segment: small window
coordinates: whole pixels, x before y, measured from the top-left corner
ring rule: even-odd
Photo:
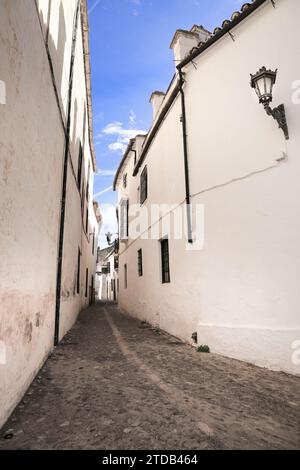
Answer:
[[[127,277],[127,264],[125,264],[124,267],[124,286],[126,290],[128,286]]]
[[[140,180],[140,204],[143,204],[146,200],[148,196],[148,191],[147,172],[147,167],[145,167],[141,175]]]
[[[95,301],[95,296],[94,281],[94,277],[95,276],[91,275],[91,279],[90,294],[90,304],[94,303]]]
[[[86,217],[85,230],[88,235],[88,226],[89,216],[89,212],[87,208],[86,211]]]
[[[142,277],[143,275],[143,264],[142,253],[142,249],[141,249],[139,250],[138,251],[138,273],[139,277]]]
[[[95,229],[94,227],[93,236],[93,238],[92,251],[93,256],[95,253]]]
[[[123,199],[120,204],[120,219],[119,223],[120,229],[119,228],[120,234],[120,240],[124,240],[128,239],[129,231],[129,200],[127,199]]]
[[[89,296],[88,295],[88,268],[86,268],[86,280],[85,293],[85,297]]]
[[[88,170],[87,182],[86,193],[86,198],[88,202],[89,200],[89,188],[90,180],[91,166],[89,161]]]
[[[126,188],[127,186],[127,174],[126,172],[123,176],[123,187]]]
[[[119,260],[118,256],[115,256],[114,259],[114,269],[117,270],[118,270],[119,266]]]
[[[81,254],[79,249],[78,248],[78,252],[77,267],[77,294],[80,294],[80,268]]]
[[[84,181],[82,187],[81,202],[81,211],[83,215],[84,212],[85,203],[84,196],[85,190],[85,186]]]
[[[162,240],[161,241],[161,253],[162,273],[162,282],[163,284],[170,283],[170,277],[169,256],[169,243],[168,239],[164,239]]]
[[[82,168],[83,152],[81,142],[80,144],[79,149],[78,165],[77,180],[78,187],[80,190],[81,186]]]
[[[111,265],[109,261],[107,264],[107,273],[110,274],[111,272]]]

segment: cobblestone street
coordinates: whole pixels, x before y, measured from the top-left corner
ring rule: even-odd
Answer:
[[[11,418],[1,431],[0,449],[174,449],[297,449],[300,444],[300,407],[299,403],[300,379],[283,373],[273,372],[244,363],[212,354],[203,354],[173,338],[144,324],[120,314],[113,304],[97,304],[81,314],[78,322],[50,357]]]

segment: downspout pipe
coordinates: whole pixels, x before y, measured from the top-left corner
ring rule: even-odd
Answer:
[[[56,346],[59,342],[60,313],[61,301],[62,266],[63,262],[63,250],[64,242],[65,220],[66,197],[67,189],[68,165],[69,160],[70,138],[71,116],[72,99],[73,89],[73,81],[76,43],[78,28],[78,22],[81,0],[78,0],[76,8],[73,26],[72,41],[71,56],[69,78],[68,96],[67,119],[65,137],[64,162],[63,169],[62,191],[61,196],[60,221],[59,238],[56,286],[56,297],[55,320],[54,345]]]
[[[193,244],[192,233],[191,206],[190,190],[189,173],[188,156],[187,133],[186,113],[186,109],[184,88],[184,82],[185,84],[183,73],[181,69],[179,69],[179,89],[181,96],[181,101],[182,115],[181,119],[182,125],[183,145],[184,157],[184,162],[185,184],[185,190],[186,198],[185,196],[186,205],[187,227],[188,243]]]

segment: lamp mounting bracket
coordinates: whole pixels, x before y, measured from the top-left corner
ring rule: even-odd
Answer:
[[[279,127],[284,133],[286,140],[289,140],[289,135],[287,122],[286,117],[285,108],[284,104],[282,104],[277,107],[272,109],[267,102],[264,106],[265,111],[268,115],[273,117],[277,122],[279,126]]]

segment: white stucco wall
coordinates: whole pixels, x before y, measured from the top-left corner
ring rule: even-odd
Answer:
[[[60,100],[66,111],[66,102],[75,1],[53,1],[51,15],[48,15],[48,0],[38,0],[41,25],[34,0],[23,2],[0,1],[0,41],[1,59],[0,80],[6,84],[6,105],[0,105],[0,248],[1,255],[0,274],[0,340],[5,352],[5,361],[0,361],[0,426],[2,425],[24,393],[53,347],[54,335],[56,279],[62,174],[65,142],[63,129],[55,96],[44,42],[47,30],[45,23],[50,19],[49,44]],[[74,89],[73,100],[78,102],[78,108],[75,129],[72,135],[71,158],[69,162],[64,249],[61,320],[60,337],[73,325],[80,310],[88,303],[82,286],[80,296],[73,296],[74,274],[76,269],[78,245],[83,249],[81,284],[85,284],[85,266],[89,266],[90,274],[95,272],[97,244],[95,240],[95,255],[91,254],[92,244],[83,232],[79,196],[71,163],[72,161],[76,172],[78,153],[74,148],[73,141],[79,138],[83,141],[83,103],[86,107],[81,31],[79,27],[76,52]],[[86,128],[83,176],[87,174],[88,163],[91,159]],[[90,193],[90,227],[95,228],[97,237],[97,224],[92,207],[92,178],[91,174]]]
[[[300,269],[299,231],[299,184],[300,106],[292,102],[293,84],[300,76],[300,46],[296,36],[300,26],[300,3],[296,0],[277,0],[275,10],[268,1],[232,31],[235,42],[228,34],[194,60],[196,68],[191,65],[186,67],[185,85],[190,181],[192,204],[203,204],[205,211],[205,248],[198,251],[187,251],[185,241],[170,239],[170,284],[161,285],[159,241],[155,240],[129,240],[120,244],[120,307],[135,316],[156,325],[189,342],[193,332],[197,331],[199,344],[208,344],[212,351],[272,368],[300,374],[299,365],[292,363],[292,342],[300,339],[300,323],[299,319],[300,297],[297,281]],[[149,150],[137,177],[129,178],[128,187],[124,190],[121,177],[118,185],[119,199],[127,195],[131,204],[136,203],[140,174],[146,164],[148,169],[148,197],[145,207],[152,203],[180,204],[184,199],[184,184],[181,115],[179,96],[163,122]],[[274,106],[285,103],[291,139],[286,143],[282,132],[273,119],[267,116],[250,86],[250,74],[255,72],[263,65],[278,70],[278,78],[274,90]],[[137,272],[137,251],[143,248],[144,276],[139,278]],[[131,176],[133,168],[132,155],[122,170]],[[128,265],[128,288],[124,289],[124,264]],[[278,163],[285,154],[288,158]]]

